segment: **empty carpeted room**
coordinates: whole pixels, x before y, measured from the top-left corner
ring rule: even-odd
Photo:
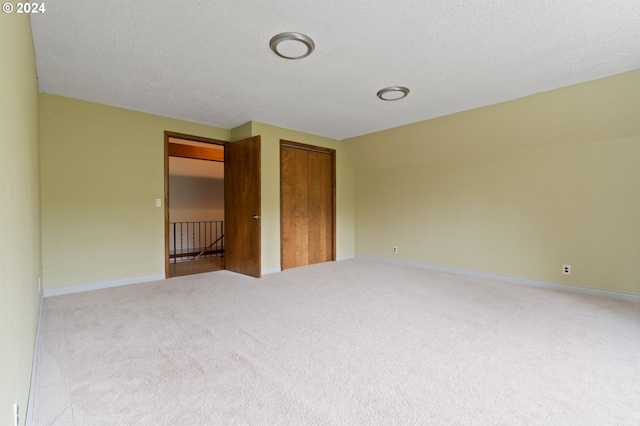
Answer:
[[[90,1],[58,0],[41,3],[4,2],[0,25],[0,425],[184,425],[430,424],[640,425],[640,25],[639,1],[341,1]]]

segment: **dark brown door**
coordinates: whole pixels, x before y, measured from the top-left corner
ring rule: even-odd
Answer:
[[[284,141],[281,141],[281,257],[282,269],[290,268],[335,260],[335,150]]]
[[[224,176],[225,188],[225,269],[254,277],[261,277],[261,172],[260,149],[260,135],[244,140],[225,144]]]

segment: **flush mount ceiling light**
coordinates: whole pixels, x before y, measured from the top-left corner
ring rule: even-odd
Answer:
[[[377,96],[382,100],[387,101],[393,101],[401,99],[405,97],[409,94],[410,90],[408,88],[401,86],[393,86],[382,89],[377,92]]]
[[[311,38],[303,34],[294,32],[286,32],[275,35],[270,41],[270,47],[276,55],[286,59],[301,59],[310,55],[315,48],[315,44]]]

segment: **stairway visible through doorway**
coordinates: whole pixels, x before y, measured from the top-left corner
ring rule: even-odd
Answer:
[[[166,134],[166,200],[166,276],[173,277],[213,271],[224,269],[224,149],[224,142],[177,134]]]
[[[213,257],[211,258],[206,258],[184,262],[172,263],[169,265],[170,271],[170,276],[174,277],[209,272],[220,270],[224,269],[224,258],[220,257]]]

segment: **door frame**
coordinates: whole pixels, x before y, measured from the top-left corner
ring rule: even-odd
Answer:
[[[165,226],[164,224],[165,246],[164,254],[165,262],[165,278],[170,278],[170,246],[169,223],[169,209],[170,205],[169,188],[169,139],[172,138],[185,140],[193,142],[198,142],[221,146],[224,147],[228,142],[215,139],[169,131],[164,130],[164,135],[164,216]]]
[[[332,212],[332,225],[331,234],[332,238],[331,245],[331,261],[336,261],[336,230],[337,226],[336,219],[336,150],[329,148],[280,139],[280,227],[280,260],[281,270],[283,270],[283,258],[284,254],[283,245],[283,183],[283,148],[288,147],[318,152],[331,156],[331,160],[332,168],[331,173],[332,185],[331,192],[332,204],[331,208]]]

